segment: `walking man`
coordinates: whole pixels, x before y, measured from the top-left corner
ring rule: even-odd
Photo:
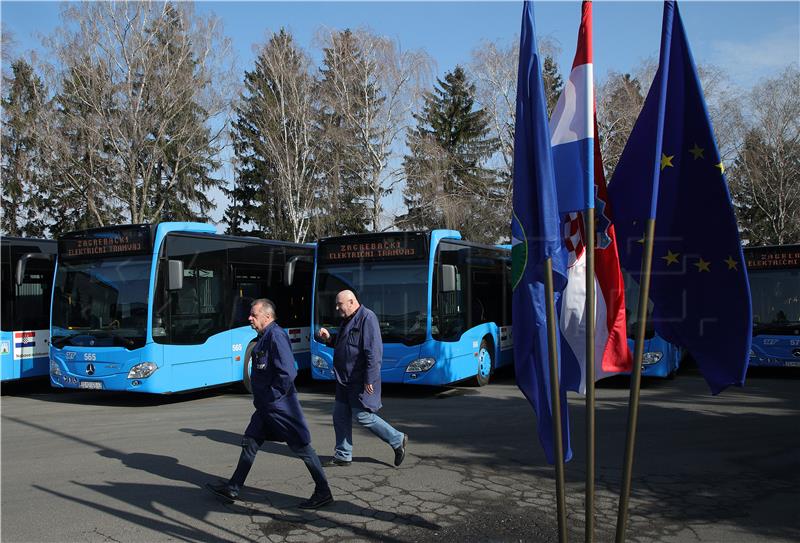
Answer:
[[[207,488],[226,504],[236,500],[254,461],[256,455],[264,441],[286,442],[291,450],[304,461],[315,483],[313,496],[297,505],[303,509],[315,509],[331,503],[333,499],[325,474],[318,457],[311,445],[311,438],[294,385],[294,380],[297,373],[288,335],[275,321],[275,306],[270,300],[262,298],[252,301],[249,322],[259,335],[258,341],[253,349],[251,379],[255,409],[243,437],[241,455],[234,473],[228,483],[206,484]]]
[[[336,443],[333,457],[325,466],[350,466],[352,459],[352,419],[355,418],[360,425],[366,428],[392,447],[394,451],[394,465],[399,467],[404,460],[408,436],[398,431],[376,414],[381,407],[381,365],[383,348],[378,320],[374,312],[359,303],[353,291],[343,290],[336,295],[336,309],[342,320],[338,333],[333,335],[325,328],[319,329],[318,338],[334,349],[334,372],[336,379],[336,391],[333,415]]]

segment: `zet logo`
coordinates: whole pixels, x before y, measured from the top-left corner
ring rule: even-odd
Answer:
[[[527,239],[521,224],[517,216],[513,213],[512,218],[512,285],[515,290],[524,274],[528,258],[528,250]]]

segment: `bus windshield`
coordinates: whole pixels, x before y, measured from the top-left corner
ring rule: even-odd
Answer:
[[[784,333],[788,330],[800,329],[800,269],[768,269],[754,270],[750,269],[749,275],[753,308],[753,322],[756,333]]]
[[[427,310],[427,290],[428,268],[427,262],[380,261],[380,262],[329,265],[318,269],[315,305],[315,322],[322,327],[336,327],[340,320],[334,308],[336,293],[347,288],[355,292],[360,303],[375,312],[379,320],[383,342],[398,342],[410,345],[422,343],[426,336]]]
[[[52,344],[58,348],[68,345],[89,346],[122,346],[128,349],[139,348],[145,344],[146,336],[148,289],[152,258],[149,254],[133,257],[121,257],[96,260],[60,261],[55,280],[52,317]]]

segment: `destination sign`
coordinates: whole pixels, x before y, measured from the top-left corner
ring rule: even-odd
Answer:
[[[95,229],[69,233],[59,239],[59,257],[63,259],[80,258],[95,258],[113,256],[126,256],[146,253],[152,251],[151,230],[151,225],[134,225],[129,226]]]
[[[767,247],[745,248],[744,253],[748,269],[752,270],[765,269],[796,268],[800,268],[800,245],[791,245],[793,246],[775,247]]]
[[[418,259],[427,256],[425,235],[421,233],[401,233],[372,236],[337,238],[333,238],[321,241],[318,247],[318,257],[321,263],[339,263],[365,261]]]

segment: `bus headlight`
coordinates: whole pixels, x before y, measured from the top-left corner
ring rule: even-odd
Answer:
[[[132,379],[137,379],[146,378],[155,372],[158,368],[155,363],[149,362],[143,362],[132,367],[127,376],[127,378]]]
[[[752,358],[756,358],[757,356],[754,350],[751,349],[749,353],[749,357]]]
[[[423,372],[428,370],[434,366],[436,361],[435,358],[421,358],[413,361],[409,364],[405,371],[408,373]]]
[[[324,370],[328,370],[328,365],[325,359],[317,355],[313,355],[311,361],[313,367]]]
[[[51,375],[57,376],[61,376],[62,373],[58,364],[55,360],[51,359],[49,365],[50,369],[49,370]]]
[[[642,362],[643,366],[647,366],[655,364],[659,362],[662,358],[663,354],[660,352],[647,352],[644,353]]]

